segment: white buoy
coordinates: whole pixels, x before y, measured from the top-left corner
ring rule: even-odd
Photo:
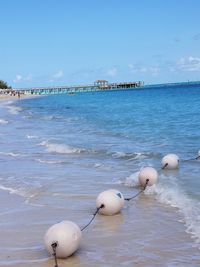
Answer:
[[[121,192],[118,191],[113,189],[110,189],[99,194],[96,200],[96,204],[97,208],[101,207],[103,204],[103,209],[102,207],[99,211],[100,214],[107,215],[113,215],[119,213],[123,206],[124,206],[124,202],[123,200],[124,198]]]
[[[147,186],[151,186],[156,183],[157,183],[158,178],[158,174],[156,170],[152,167],[146,167],[144,168],[140,171],[138,176],[140,185],[144,187]]]
[[[179,166],[179,157],[175,154],[169,154],[165,156],[164,156],[161,162],[163,170],[164,169],[177,169]]]
[[[125,203],[124,197],[121,192],[115,189],[109,189],[109,191],[114,192],[119,198],[121,206],[121,208],[123,208]]]
[[[53,251],[52,244],[56,243],[57,244],[56,249],[56,254],[57,258],[66,258],[74,253],[78,248],[79,247],[82,235],[80,228],[74,223],[70,221],[63,221],[61,222],[56,224],[50,227],[47,231],[44,238],[45,247],[50,254],[53,255]]]
[[[200,149],[198,152],[198,159],[200,156]]]

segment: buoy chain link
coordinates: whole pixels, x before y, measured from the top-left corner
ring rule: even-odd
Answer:
[[[58,242],[55,242],[51,244],[53,250],[53,254],[52,254],[54,257],[55,263],[55,267],[58,267],[57,260],[56,249],[58,245]]]

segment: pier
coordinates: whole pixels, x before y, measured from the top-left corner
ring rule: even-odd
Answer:
[[[57,94],[66,93],[70,94],[84,92],[88,92],[107,91],[114,90],[131,89],[138,88],[144,85],[145,84],[141,81],[131,82],[111,83],[107,83],[109,82],[105,80],[98,80],[93,83],[94,84],[84,85],[64,86],[43,87],[26,88],[22,88],[12,89],[18,91],[22,93],[27,94],[39,95],[46,94],[44,95],[51,94]]]

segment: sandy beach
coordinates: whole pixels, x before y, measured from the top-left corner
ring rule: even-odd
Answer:
[[[29,94],[19,99],[27,98],[27,101],[18,101],[17,97],[2,98],[0,109],[0,234],[1,238],[0,266],[27,267],[54,267],[54,259],[46,251],[43,240],[45,233],[50,226],[64,220],[73,221],[81,228],[88,223],[96,209],[96,199],[99,193],[112,188],[118,190],[126,197],[130,197],[139,191],[138,172],[143,166],[154,166],[159,172],[158,184],[147,189],[135,199],[126,203],[120,213],[113,216],[105,216],[98,214],[90,226],[84,231],[80,247],[72,257],[58,260],[58,267],[110,267],[119,266],[130,267],[134,266],[145,267],[195,267],[199,266],[199,242],[198,229],[199,207],[197,179],[200,161],[182,161],[180,169],[172,171],[162,170],[160,163],[163,155],[175,148],[183,153],[181,158],[191,158],[200,141],[184,137],[186,132],[175,130],[177,135],[193,148],[188,156],[188,147],[177,143],[177,138],[168,140],[165,134],[175,120],[168,120],[174,117],[174,109],[170,113],[166,104],[167,116],[163,121],[163,114],[156,112],[154,101],[155,94],[162,108],[168,96],[169,101],[181,102],[185,108],[184,116],[175,115],[180,122],[191,110],[191,106],[187,106],[188,97],[178,91],[171,95],[171,90],[165,93],[156,91],[150,100],[148,88],[146,91],[120,92],[93,94],[78,94],[73,98],[66,95],[53,95],[35,98]],[[154,121],[148,118],[154,118],[160,127],[158,132],[152,131]],[[193,114],[199,109],[199,102],[193,101]],[[187,121],[188,126],[185,130],[190,129],[193,116]],[[146,107],[152,112],[148,117]]]
[[[38,96],[39,95],[25,94],[20,94],[20,97],[18,97],[18,95],[13,96],[15,95],[5,94],[0,94],[0,101],[3,100],[17,100],[30,98]]]
[[[89,267],[123,266],[130,267],[136,265],[140,267],[169,266],[198,266],[199,253],[198,249],[193,247],[192,241],[186,233],[184,234],[184,225],[180,222],[181,216],[174,219],[173,211],[166,207],[165,208],[150,197],[143,195],[136,201],[127,204],[121,213],[113,216],[104,216],[98,215],[93,223],[83,234],[81,245],[78,251],[72,256],[66,259],[58,259],[58,267]],[[0,234],[4,244],[0,252],[1,263],[0,266],[8,266],[23,267],[27,266],[34,267],[38,266],[49,267],[54,266],[54,259],[48,255],[44,247],[43,238],[45,232],[51,223],[64,219],[71,219],[81,227],[87,222],[95,208],[95,196],[91,200],[82,201],[79,195],[76,196],[76,208],[73,203],[74,201],[73,197],[58,197],[52,201],[48,198],[48,204],[38,206],[33,203],[25,203],[22,197],[0,191],[1,207],[1,227]],[[59,205],[60,202],[66,203],[66,207]],[[70,202],[74,209],[68,207]],[[55,205],[55,200],[57,200],[57,207]],[[164,216],[165,222],[162,221]],[[169,228],[169,221],[171,225]]]

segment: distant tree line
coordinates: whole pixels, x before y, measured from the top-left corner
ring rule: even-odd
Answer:
[[[8,83],[2,80],[0,80],[0,89],[11,89],[12,87],[7,84]]]

